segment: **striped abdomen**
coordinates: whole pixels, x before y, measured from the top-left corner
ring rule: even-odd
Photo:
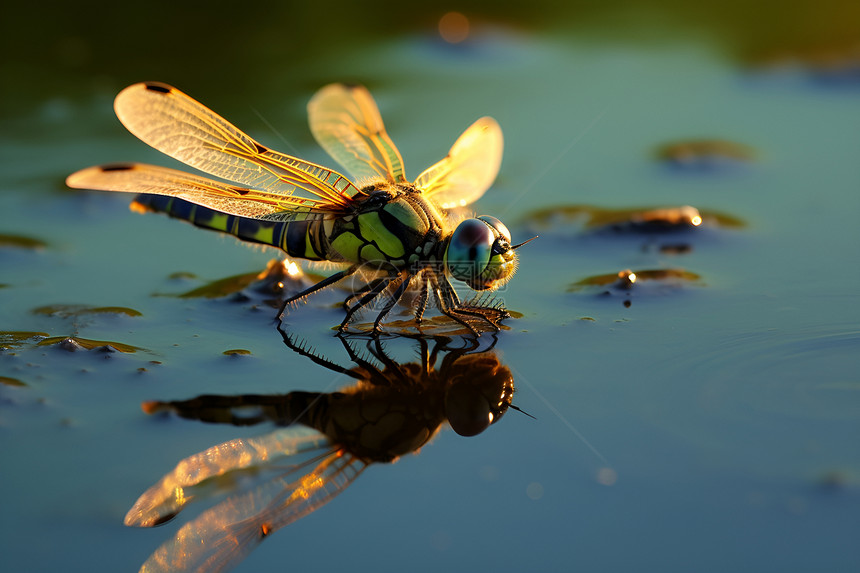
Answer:
[[[330,251],[325,235],[322,214],[296,214],[296,220],[287,222],[264,221],[225,214],[181,199],[160,195],[139,194],[131,205],[134,210],[163,212],[173,217],[188,221],[199,227],[231,234],[245,241],[278,247],[293,257],[311,260],[331,260]]]

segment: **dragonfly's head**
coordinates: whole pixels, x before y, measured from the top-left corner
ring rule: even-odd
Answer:
[[[511,405],[514,389],[513,377],[509,368],[501,363],[496,355],[491,353],[461,356],[446,373],[447,385],[445,396],[445,415],[454,431],[463,436],[473,436],[479,434],[502,417]]]
[[[463,220],[454,230],[445,251],[444,259],[447,270],[453,277],[466,283],[474,290],[494,290],[509,280],[515,272],[517,263],[516,256],[511,245],[511,236],[506,226],[495,217],[482,216]]]

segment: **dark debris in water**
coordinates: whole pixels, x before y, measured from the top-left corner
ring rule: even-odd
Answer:
[[[836,469],[826,471],[820,475],[816,481],[819,490],[823,492],[832,493],[840,492],[846,490],[849,486],[856,485],[856,481],[852,480],[851,476],[847,471]]]
[[[47,306],[39,307],[30,311],[34,314],[49,315],[65,317],[77,317],[96,314],[105,314],[124,315],[132,317],[142,316],[142,313],[134,309],[123,307],[94,307],[83,305],[49,305]]]
[[[25,236],[6,234],[0,234],[0,247],[6,247],[37,250],[47,247],[47,243],[39,239]]]

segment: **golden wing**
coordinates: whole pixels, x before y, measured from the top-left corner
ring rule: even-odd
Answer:
[[[273,151],[260,144],[227,121],[184,93],[168,85],[154,82],[135,84],[123,90],[116,98],[114,106],[118,117],[128,130],[144,142],[166,154],[206,173],[286,198],[298,193],[318,207],[347,209],[351,203],[350,198],[359,191],[352,183],[340,174],[324,167]],[[73,175],[70,179],[72,183],[78,183],[80,179]]]
[[[180,198],[222,212],[243,217],[270,220],[288,220],[297,213],[327,211],[325,202],[314,199],[308,199],[292,195],[287,196],[259,190],[236,186],[176,170],[162,167],[135,163],[128,163],[91,167],[69,175],[66,182],[69,187],[102,190],[165,195]]]
[[[480,198],[492,184],[497,175],[501,164],[503,149],[503,138],[500,126],[493,118],[483,117],[471,125],[456,141],[446,157],[423,172],[415,181],[415,186],[446,209],[464,206]]]
[[[330,446],[329,438],[317,431],[306,427],[297,426],[278,430],[266,435],[243,439],[236,439],[218,445],[184,459],[170,472],[140,496],[125,517],[124,523],[128,526],[151,527],[165,522],[176,516],[188,503],[206,491],[203,485],[232,472],[252,469],[265,462],[276,463],[286,457],[309,452]],[[302,466],[295,464],[291,469]]]
[[[385,130],[381,116],[375,102],[367,89],[361,86],[349,86],[342,84],[331,84],[319,90],[308,104],[309,121],[311,130],[319,144],[356,179],[365,184],[380,181],[402,184],[408,183],[405,177],[402,157]]]
[[[244,493],[226,499],[183,526],[172,539],[160,546],[140,569],[147,572],[218,571],[230,569],[239,563],[269,534],[311,513],[346,489],[368,464],[351,455],[329,447],[327,452],[300,465],[289,466],[277,476]],[[174,477],[199,484],[223,473],[224,468],[248,469],[256,475],[260,466],[280,467],[277,460],[298,450],[311,451],[313,445],[311,436],[293,436],[298,428],[286,428],[263,437],[227,442],[182,461],[162,482],[172,481]],[[163,486],[161,482],[150,489],[160,492],[156,497],[174,504],[170,497],[186,499],[185,489]],[[144,524],[129,522],[129,516],[136,517],[141,514],[129,512],[125,524]],[[139,506],[149,492],[134,506]],[[148,523],[155,526],[162,521]],[[313,469],[304,473],[313,464]]]

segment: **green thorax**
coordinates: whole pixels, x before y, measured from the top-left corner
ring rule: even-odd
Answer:
[[[326,222],[326,233],[330,249],[329,260],[358,263],[389,262],[400,269],[419,261],[432,262],[438,257],[438,247],[445,228],[443,215],[412,186],[397,186],[386,184],[378,184],[361,190],[365,196],[352,214]]]

